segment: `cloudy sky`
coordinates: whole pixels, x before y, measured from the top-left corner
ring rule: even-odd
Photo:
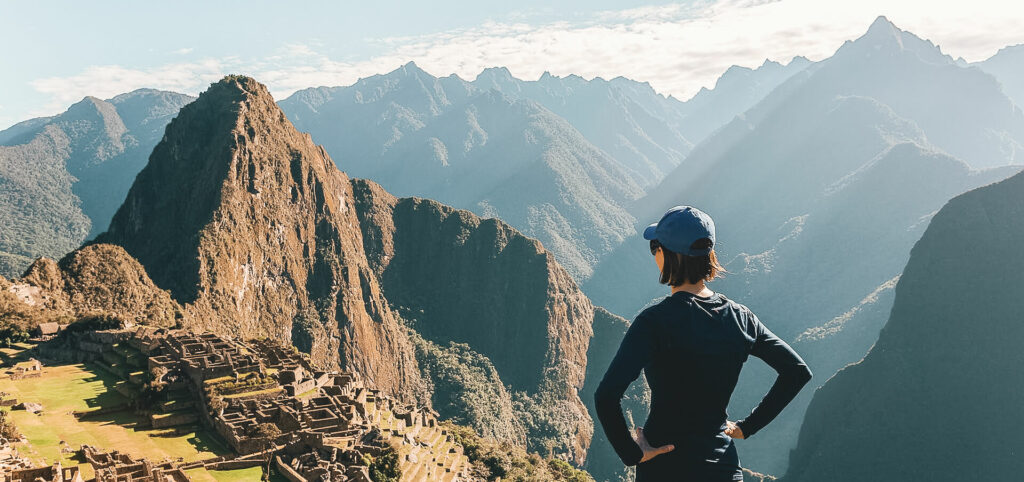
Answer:
[[[0,0],[0,40],[4,45],[0,61],[0,130],[27,118],[59,113],[88,94],[105,99],[136,88],[149,87],[196,94],[226,73],[245,73],[268,85],[278,100],[305,86],[348,85],[362,77],[387,72],[411,60],[434,75],[456,74],[470,80],[488,66],[507,66],[516,77],[533,80],[547,70],[556,75],[578,74],[586,78],[623,76],[650,83],[658,92],[686,100],[704,86],[709,88],[729,65],[756,67],[766,59],[786,62],[798,54],[818,61],[831,55],[843,42],[860,36],[877,16],[884,15],[899,27],[939,44],[945,53],[971,61],[983,60],[1004,46],[1024,43],[1024,3],[1001,0],[944,1],[856,0],[700,0],[681,2],[588,0],[507,2],[411,1],[316,2],[248,1],[105,2]]]

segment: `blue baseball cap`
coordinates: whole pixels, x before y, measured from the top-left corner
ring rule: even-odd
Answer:
[[[656,240],[668,250],[688,256],[701,256],[709,254],[715,242],[715,228],[714,223],[710,216],[696,208],[689,206],[675,206],[666,212],[658,222],[650,225],[644,230],[643,235],[645,240]],[[704,238],[711,239],[711,246],[706,249],[691,249],[693,243]]]

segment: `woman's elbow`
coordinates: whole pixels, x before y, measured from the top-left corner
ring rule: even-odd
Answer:
[[[811,371],[807,365],[799,365],[799,370],[796,371],[796,378],[802,386],[809,382],[813,375]]]

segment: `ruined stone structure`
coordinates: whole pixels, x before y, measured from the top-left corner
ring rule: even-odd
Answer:
[[[189,480],[184,470],[201,467],[250,466],[272,463],[293,482],[319,481],[369,481],[370,465],[375,458],[394,457],[408,480],[470,480],[469,465],[461,447],[438,422],[436,412],[413,404],[403,403],[366,384],[359,374],[321,370],[311,364],[308,355],[269,339],[242,341],[223,336],[160,328],[139,328],[72,333],[41,352],[64,350],[77,358],[91,359],[106,370],[125,379],[113,388],[126,387],[147,403],[133,406],[149,414],[153,429],[202,422],[220,436],[236,454],[182,465],[174,462],[155,463],[116,451],[107,453],[93,447],[82,446],[82,457],[95,468],[97,482],[160,482]],[[43,480],[71,481],[44,475]]]
[[[94,469],[96,482],[186,482],[191,480],[182,469],[171,462],[156,464],[144,459],[137,460],[126,454],[115,451],[107,453],[102,452],[91,446],[85,445],[81,447],[81,454]]]
[[[0,474],[0,482],[83,482],[82,476],[77,466],[71,467],[62,467],[59,461],[50,466],[14,469],[5,474]],[[131,479],[116,479],[119,481],[131,482]]]

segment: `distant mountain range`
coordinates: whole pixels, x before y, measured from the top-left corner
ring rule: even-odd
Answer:
[[[911,247],[927,226],[931,215],[948,199],[967,190],[1008,177],[1021,169],[1019,165],[982,169],[993,164],[1013,164],[1024,117],[990,76],[976,69],[959,67],[930,43],[903,32],[881,17],[863,37],[843,45],[833,57],[808,67],[779,86],[761,102],[701,143],[661,184],[636,203],[634,213],[641,224],[656,221],[666,208],[678,204],[694,204],[716,219],[720,253],[730,273],[712,287],[748,305],[777,334],[795,344],[823,384],[834,371],[861,358],[875,340],[891,302],[890,288],[905,264]],[[665,292],[645,243],[638,240],[623,244],[598,265],[583,287],[595,302],[627,317]],[[807,391],[767,430],[742,445],[741,459],[756,471],[782,474],[811,393]],[[764,365],[756,362],[744,371],[729,413],[747,413],[769,387],[775,375]],[[1008,155],[994,162],[992,147]],[[989,115],[999,105],[1004,116]],[[961,159],[948,152],[968,153]]]
[[[542,241],[578,281],[589,277],[594,264],[633,233],[634,220],[626,208],[683,159],[704,129],[717,127],[756,101],[784,78],[807,64],[796,60],[786,67],[771,62],[755,71],[731,71],[721,87],[729,92],[717,96],[707,90],[698,95],[696,112],[715,111],[717,115],[700,122],[687,119],[687,103],[657,95],[650,86],[622,78],[585,80],[577,76],[561,78],[546,74],[536,81],[516,80],[506,68],[486,69],[471,83],[454,76],[435,78],[411,63],[385,75],[372,76],[347,87],[325,87],[303,90],[280,102],[283,110],[299,129],[307,131],[328,150],[346,172],[375,180],[396,194],[428,197],[486,216],[500,218]],[[684,131],[693,125],[693,136]]]
[[[1024,470],[1021,406],[1024,374],[1019,368],[1024,360],[1017,342],[1024,332],[1019,316],[1024,310],[1024,190],[1024,173],[1011,178],[961,195],[948,202],[935,216],[912,252],[896,288],[893,309],[872,350],[859,362],[842,369],[814,394],[784,482],[822,481],[993,480],[1018,477]]]

